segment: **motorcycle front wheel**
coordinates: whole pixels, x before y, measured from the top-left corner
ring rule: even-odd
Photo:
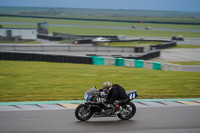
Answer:
[[[117,114],[118,117],[122,120],[129,120],[130,119],[135,115],[136,111],[136,107],[134,103],[130,102],[129,103],[123,106],[122,108],[123,108],[121,112],[122,113]]]
[[[85,104],[81,104],[76,108],[75,113],[75,115],[77,119],[81,121],[85,121],[89,120],[92,116],[93,114],[90,108],[88,108]]]

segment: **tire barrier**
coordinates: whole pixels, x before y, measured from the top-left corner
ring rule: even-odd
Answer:
[[[169,41],[169,42],[161,44],[151,45],[150,46],[150,50],[152,50],[163,49],[171,47],[175,47],[176,46],[176,42],[172,41]]]
[[[113,36],[103,35],[99,36],[101,35],[78,35],[63,33],[53,32],[53,36],[56,36],[54,37],[58,36],[64,38],[62,39],[71,40],[91,40],[92,42],[92,39],[100,37],[107,38],[109,40],[113,41],[117,41],[118,40],[118,36]]]
[[[151,45],[150,46],[150,50],[163,49],[171,47],[175,47],[176,46],[176,42],[172,40],[173,41],[159,40],[145,40],[141,39],[127,40],[120,40],[120,36],[104,36],[106,35],[100,36],[83,35],[76,35],[72,34],[62,33],[53,32],[53,36],[51,36],[44,34],[37,34],[38,38],[52,40],[57,41],[65,39],[70,40],[75,40],[76,44],[90,44],[92,43],[92,39],[99,37],[108,38],[106,39],[111,40],[108,42],[125,42],[142,41],[150,41],[165,42],[161,44]],[[144,47],[134,47],[134,52],[139,53],[143,53],[144,51]]]
[[[150,45],[150,50],[165,49],[165,48],[174,47],[176,46],[177,42],[172,40],[173,41],[158,40],[144,40],[138,39],[140,40],[136,39],[138,40],[114,40],[108,41],[112,43],[113,42],[127,42],[142,41],[151,41],[164,42],[161,44]],[[78,44],[88,44],[92,43],[92,39],[76,39],[75,42],[76,40]],[[134,52],[139,53],[143,53],[144,51],[144,47],[134,47]],[[106,35],[105,38],[107,38]],[[125,46],[124,48],[126,48]]]
[[[72,63],[89,64],[93,64],[92,59],[92,58],[84,56],[85,57],[79,56],[74,56],[58,55],[44,54],[30,53],[14,52],[8,52],[0,51],[0,60],[13,60],[30,61],[40,61],[53,62],[68,63]]]
[[[160,51],[158,50],[154,50],[156,51],[151,51],[147,53],[135,56],[130,56],[126,57],[128,56],[114,55],[110,55],[113,56],[109,58],[111,59],[112,58],[117,58],[132,59],[136,59],[147,60],[153,58],[161,56],[160,55]],[[90,54],[86,54],[86,56],[90,56],[91,58],[91,56],[96,57],[94,56],[100,57],[105,55]]]
[[[160,70],[161,70],[162,64],[157,62],[153,62],[153,69]]]
[[[134,47],[134,52],[139,53],[143,53],[144,51],[144,47]]]
[[[89,64],[100,65],[118,66],[127,67],[131,67],[142,68],[158,70],[175,71],[180,71],[182,70],[181,65],[172,64],[166,63],[162,63],[149,61],[134,59],[117,58],[107,57],[89,56],[91,57],[85,56],[70,56],[62,55],[44,54],[30,53],[14,52],[10,52],[0,51],[0,60],[12,60],[31,61],[41,61],[50,62],[69,63]]]
[[[144,64],[144,61],[142,60],[135,60],[135,67],[139,68],[143,68]]]
[[[115,58],[114,61],[114,66],[124,66],[124,58]]]
[[[137,56],[131,57],[123,57],[121,58],[133,59],[137,59],[146,60],[151,59],[157,57],[161,56],[160,55],[160,50],[153,50],[155,51],[146,52],[148,53],[141,54]]]
[[[90,39],[86,39],[82,40],[84,39],[80,40],[78,39],[73,42],[77,42],[77,44],[91,44],[92,42],[92,40]]]
[[[113,41],[115,40],[109,42],[127,42],[142,41],[152,41],[159,42],[164,42],[161,44],[150,45],[150,50],[153,51],[151,50],[163,49],[171,47],[175,47],[177,43],[178,42],[171,40],[173,41],[161,40],[147,40],[139,39],[136,39],[132,40],[121,40]],[[134,47],[134,52],[139,53],[143,53],[144,51],[144,47]]]
[[[105,63],[104,64],[105,60],[104,57],[98,57],[94,56],[94,57],[91,56],[93,64],[96,65],[104,65]]]
[[[52,41],[59,41],[64,39],[60,36],[52,36],[44,34],[37,34],[37,38],[44,39]]]
[[[116,58],[108,57],[104,57],[90,56],[93,60],[93,64],[96,65],[103,65],[116,66],[129,67],[142,68],[158,70],[173,71],[180,71],[182,70],[182,66],[181,65],[165,63],[162,63],[150,61],[141,60],[133,59]]]

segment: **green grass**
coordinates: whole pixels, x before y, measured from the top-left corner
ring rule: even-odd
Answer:
[[[0,102],[27,101],[36,101],[69,100],[82,100],[85,92],[92,87],[95,86],[100,89],[103,83],[108,80],[121,85],[127,90],[137,89],[139,96],[138,98],[195,98],[200,97],[200,83],[200,76],[198,72],[180,72],[168,71],[152,70],[136,68],[125,67],[107,66],[103,66],[80,64],[61,63],[57,63],[22,61],[4,61],[0,60]]]
[[[36,41],[25,41],[21,40],[17,41],[10,41],[2,40],[4,41],[0,40],[0,43],[7,44],[7,43],[10,44],[8,43],[17,44],[40,44],[40,42]]]
[[[91,28],[73,27],[63,27],[49,26],[49,33],[55,32],[66,33],[72,34],[85,35],[117,35],[134,36],[148,36],[165,37],[171,37],[174,35],[181,35],[184,37],[200,37],[200,33],[192,32],[187,32],[169,31],[160,31],[146,30],[124,29],[113,29],[95,28]],[[37,28],[36,26],[32,25],[13,25],[3,24],[2,23],[3,27],[7,27],[24,28]]]
[[[170,63],[174,64],[187,65],[200,65],[200,61],[188,61],[186,62],[167,62]]]
[[[175,47],[170,47],[173,48],[200,48],[200,45],[194,45],[190,44],[192,45],[188,44],[177,44],[177,46]]]
[[[109,41],[108,46],[119,47],[123,46],[127,47],[142,46],[146,46],[156,44],[162,43],[160,42],[152,41],[146,42],[148,41],[135,41],[133,42],[110,42]],[[104,43],[96,43],[100,45],[98,46],[103,46],[106,44]]]
[[[132,23],[122,22],[110,22],[96,21],[92,21],[74,20],[65,20],[55,19],[37,18],[32,18],[14,17],[0,17],[1,22],[10,22],[27,23],[35,23],[48,22],[50,24],[59,24],[76,25],[81,25],[98,26],[106,26],[123,27],[131,27],[132,25]],[[149,26],[153,28],[161,28],[178,29],[200,29],[200,26],[198,25],[186,25],[168,24],[161,24],[143,23],[136,23],[134,24],[138,26],[136,27],[144,27]]]
[[[150,42],[144,41],[136,41],[132,42],[112,42],[108,43],[108,46],[113,47],[123,47],[121,46],[128,47],[137,47],[135,46],[144,47],[150,45],[157,44],[161,44],[164,42],[149,41]],[[200,48],[200,45],[191,45],[187,44],[189,45],[185,44],[177,44],[177,46],[175,47],[170,47],[171,49],[180,48]],[[105,46],[105,43],[97,43],[99,47],[100,46]]]
[[[200,37],[200,33],[196,32],[188,32],[168,31],[162,31],[142,30],[132,29],[128,30],[124,29],[111,29],[95,28],[91,28],[71,27],[63,27],[49,26],[49,33],[55,32],[68,33],[72,34],[93,35],[116,35],[137,36],[151,36],[166,37],[166,36],[170,37],[173,35],[181,35],[184,37]],[[76,25],[105,26],[126,27],[131,27],[132,23],[109,22],[91,21],[71,20],[66,20],[50,19],[34,18],[30,18],[10,17],[0,17],[2,23],[3,22],[11,22],[32,23],[36,23],[47,22],[50,24],[59,24]],[[136,23],[137,27],[144,27],[149,26],[153,28],[161,28],[180,29],[200,29],[200,25],[187,25],[167,24],[160,24],[140,23]],[[37,28],[37,26],[35,25],[18,25],[2,24],[4,28],[5,27],[28,28]]]

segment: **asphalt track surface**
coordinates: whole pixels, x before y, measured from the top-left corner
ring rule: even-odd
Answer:
[[[74,27],[89,28],[97,28],[112,29],[126,29],[141,30],[146,30],[146,28],[142,28],[140,27],[136,28],[126,27],[122,27],[106,26],[98,26],[82,25],[75,25],[59,24],[48,24],[48,26],[52,26],[65,27]],[[188,32],[200,32],[200,30],[186,29],[174,29],[158,28],[152,28],[149,30],[164,31],[173,31]],[[38,25],[35,23],[25,23],[9,22],[0,22],[0,24],[7,24],[22,25]]]
[[[83,122],[77,120],[74,115],[74,109],[64,110],[52,110],[38,111],[40,110],[34,111],[6,111],[0,112],[0,133],[81,133],[141,133],[200,133],[200,106],[178,106],[176,107],[141,107],[137,108],[136,115],[132,119],[128,120],[121,120],[117,117],[105,118],[91,118],[89,121]]]

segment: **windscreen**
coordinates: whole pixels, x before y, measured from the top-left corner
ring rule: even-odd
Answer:
[[[93,92],[98,92],[98,90],[96,90],[96,87],[94,87],[92,88],[85,93],[84,98],[86,101],[90,100],[91,96],[95,93]]]

